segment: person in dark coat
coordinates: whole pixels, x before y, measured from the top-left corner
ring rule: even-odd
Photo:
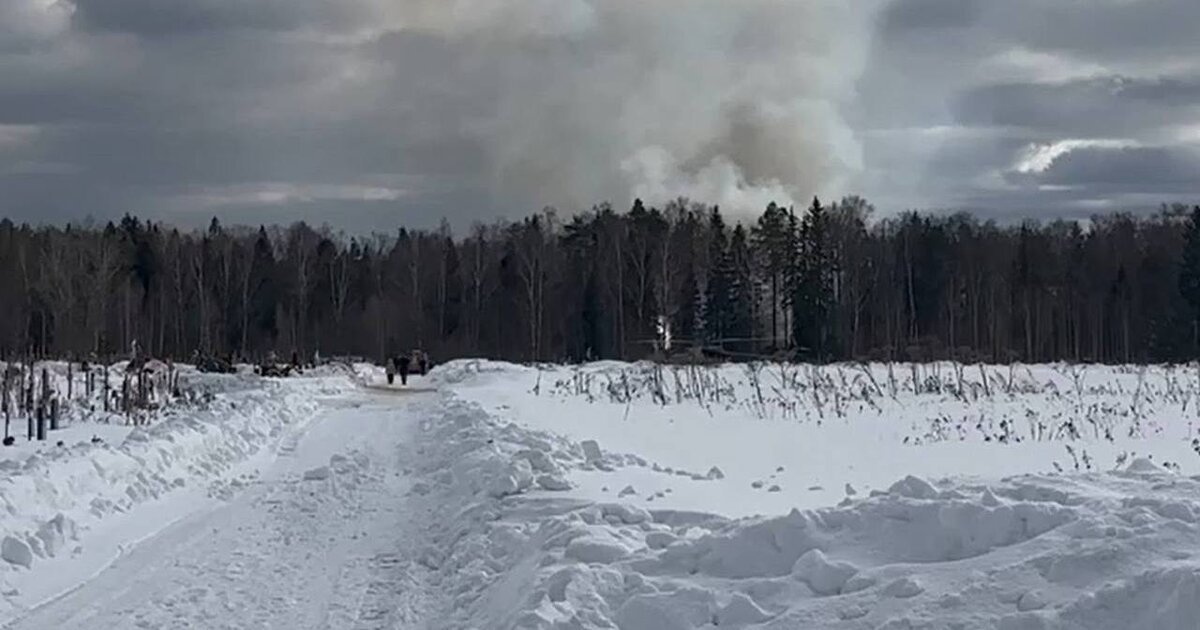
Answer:
[[[419,364],[420,374],[424,376],[428,373],[429,365],[429,359],[427,354],[423,351],[421,351],[419,357]]]
[[[396,359],[398,371],[400,375],[402,385],[406,385],[410,369],[409,358],[401,356]]]

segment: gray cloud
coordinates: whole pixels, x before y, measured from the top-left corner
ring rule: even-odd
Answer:
[[[1153,208],[1161,202],[1197,200],[1200,192],[1187,178],[1200,142],[1200,43],[1193,33],[1200,20],[1200,4],[1187,0],[1099,0],[1087,3],[1032,0],[957,3],[938,0],[893,0],[880,16],[851,122],[864,137],[864,170],[857,184],[882,207],[964,207],[1005,217],[1075,215],[1082,209]]]
[[[137,0],[8,0],[9,15],[30,27],[0,31],[0,124],[32,126],[34,131],[0,155],[0,182],[12,216],[54,219],[80,215],[195,213],[199,223],[211,212],[244,211],[247,222],[325,206],[338,221],[359,229],[393,224],[381,208],[391,205],[404,220],[435,224],[445,210],[458,225],[477,217],[522,214],[552,203],[570,211],[607,199],[623,205],[639,194],[658,201],[684,193],[738,209],[756,209],[769,201],[829,192],[858,167],[859,143],[841,115],[868,40],[866,14],[831,0],[798,3],[786,0],[668,2],[636,0],[352,0],[336,3],[313,0],[195,0],[181,4]],[[354,189],[364,190],[360,219],[354,218]]]
[[[1155,147],[1147,148],[1131,147],[1127,148],[1086,148],[1073,151],[1056,160],[1038,180],[1040,184],[1078,187],[1090,191],[1105,191],[1151,193],[1196,193],[1196,177],[1200,170],[1200,151],[1188,149]]]
[[[979,0],[909,0],[893,2],[885,9],[882,18],[882,32],[886,35],[915,31],[926,32],[931,29],[950,28],[963,28],[972,26],[982,13],[985,4]]]
[[[1094,2],[889,0],[848,3],[832,0],[505,0],[188,0],[0,0],[0,214],[20,220],[107,218],[130,212],[198,226],[214,214],[230,222],[321,220],[354,230],[436,224],[444,215],[461,227],[473,220],[524,214],[551,203],[569,212],[608,199],[621,206],[638,194],[653,201],[684,194],[739,210],[756,210],[768,201],[862,192],[885,211],[914,207],[989,207],[995,212],[1071,212],[1106,197],[1114,203],[1166,201],[1192,194],[1185,176],[1200,138],[1200,44],[1194,36],[1200,5],[1191,0],[1098,0]]]
[[[971,125],[995,125],[1036,129],[1060,136],[1088,136],[1120,134],[1138,135],[1145,130],[1197,117],[1200,112],[1200,80],[1191,77],[1169,78],[1130,78],[1110,76],[1096,79],[1084,79],[1051,84],[1037,83],[1010,83],[986,85],[966,91],[957,105],[957,121]]]
[[[257,0],[250,2],[239,0],[191,0],[187,2],[162,2],[154,0],[73,0],[72,24],[83,31],[116,32],[150,36],[173,36],[247,29],[277,31],[314,30],[339,30],[359,27],[373,16],[371,3],[355,2],[325,2],[318,0]]]

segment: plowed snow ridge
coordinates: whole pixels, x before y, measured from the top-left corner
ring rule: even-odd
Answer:
[[[742,404],[696,406],[628,396],[620,403],[596,400],[594,391],[552,385],[580,377],[568,367],[537,370],[484,362],[459,362],[440,367],[427,382],[440,390],[399,397],[358,387],[359,380],[382,380],[376,370],[360,365],[358,376],[281,381],[256,406],[293,418],[248,438],[215,474],[193,465],[184,488],[162,487],[158,496],[133,497],[102,518],[64,521],[45,511],[9,530],[27,539],[49,523],[58,552],[34,557],[31,570],[4,563],[5,601],[17,613],[50,567],[71,569],[80,560],[61,550],[101,545],[106,524],[132,525],[134,515],[166,525],[73,593],[26,614],[14,627],[527,628],[618,628],[625,630],[724,628],[1196,628],[1200,617],[1200,476],[1190,476],[1189,443],[1157,399],[1142,401],[1141,422],[1156,422],[1159,432],[1134,439],[999,444],[948,441],[904,448],[914,416],[933,408],[932,418],[964,400],[922,393],[877,404],[911,416],[889,420],[870,411],[824,419],[752,416]],[[1129,453],[1115,470],[1060,474],[1065,443],[1099,460],[1112,447]],[[992,412],[1023,400],[1049,416],[1058,398],[1032,386],[1025,393],[969,399],[966,406]],[[1120,397],[1132,371],[1103,373],[1117,384],[1093,387],[1095,397]],[[207,447],[181,452],[174,466],[187,466],[231,435],[213,435]],[[145,447],[156,453],[180,437],[165,429]],[[99,491],[84,486],[67,505],[87,505]],[[619,377],[626,364],[601,364],[584,369]],[[189,492],[199,479],[209,479],[204,492]],[[742,388],[733,371],[718,377]]]

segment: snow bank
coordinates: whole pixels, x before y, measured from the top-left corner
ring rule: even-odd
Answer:
[[[834,484],[805,459],[826,446],[823,427],[864,444],[883,442],[886,448],[863,447],[838,470],[872,469],[876,454],[905,448],[895,418],[771,419],[686,403],[630,401],[623,404],[588,402],[586,394],[546,397],[544,372],[485,362],[467,362],[440,367],[432,376],[446,388],[444,416],[430,419],[424,439],[428,496],[448,530],[437,533],[423,557],[437,571],[454,600],[439,628],[618,628],[625,630],[720,628],[1132,628],[1194,628],[1200,615],[1200,530],[1200,478],[1178,473],[1186,462],[1139,455],[1110,471],[1061,474],[1040,462],[1039,440],[910,446],[939,476],[901,468],[904,460],[882,458],[882,470]],[[535,462],[551,467],[576,487],[549,493],[532,482]],[[1055,398],[1037,378],[1013,378],[1005,397]],[[775,505],[811,505],[816,486],[833,487],[838,499],[821,505],[774,511]],[[1165,419],[1169,404],[1154,397],[1159,411],[1140,411],[1165,433],[1180,429]],[[736,492],[754,497],[729,518],[715,515]],[[1080,389],[1097,397],[1130,395],[1116,385]],[[903,404],[918,407],[934,394],[914,394]],[[1154,448],[1174,447],[1150,434],[1142,438]],[[1062,453],[1062,440],[1043,442]],[[963,469],[981,471],[970,478],[955,472]],[[1114,379],[1139,378],[1113,370]]]
[[[942,364],[660,366],[609,362],[579,366],[519,366],[471,359],[438,366],[429,377],[458,398],[475,403],[498,419],[538,431],[551,432],[584,444],[591,440],[614,458],[606,465],[576,469],[568,475],[579,496],[598,501],[613,500],[626,485],[657,508],[718,513],[728,517],[787,514],[793,507],[816,508],[835,504],[849,496],[885,491],[908,475],[934,481],[950,478],[989,481],[1020,474],[1094,472],[1125,469],[1157,471],[1165,468],[1200,475],[1200,383],[1192,367],[1078,366],[970,366]]]
[[[522,374],[536,377],[539,372],[538,368],[482,359],[459,359],[435,366],[429,375],[431,384],[441,387],[447,387],[469,382],[476,384],[491,383],[514,384],[513,374]]]
[[[1091,497],[1073,506],[1044,498],[1066,490],[1045,480],[1015,480],[995,489],[962,486],[923,498],[908,497],[904,487],[841,507],[807,511],[771,518],[689,522],[686,515],[617,504],[601,505],[541,497],[534,491],[504,500],[485,498],[456,514],[456,527],[437,541],[431,560],[455,591],[453,613],[443,623],[445,628],[619,628],[629,630],[721,628],[872,627],[1048,628],[1191,628],[1196,620],[1200,569],[1178,564],[1196,552],[1195,527],[1184,520],[1125,509],[1120,502]],[[985,505],[985,493],[1007,497],[1027,495],[1044,482],[1040,499],[998,499],[999,504]],[[1086,481],[1094,487],[1121,481],[1114,474],[1096,474]],[[1180,497],[1200,489],[1200,484],[1176,479]],[[1167,480],[1161,478],[1140,488],[1147,493]]]
[[[35,566],[40,559],[56,557],[67,547],[78,547],[79,531],[98,521],[177,490],[215,480],[277,438],[285,427],[310,416],[316,407],[315,396],[323,391],[336,391],[351,386],[346,379],[297,379],[273,381],[242,375],[191,375],[185,377],[182,388],[211,395],[211,401],[199,405],[168,408],[152,425],[129,429],[124,439],[118,443],[83,441],[31,454],[23,459],[0,462],[0,538],[11,542],[6,544],[8,565]],[[20,546],[28,546],[33,557],[27,558]]]

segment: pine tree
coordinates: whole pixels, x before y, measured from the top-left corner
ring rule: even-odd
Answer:
[[[440,289],[441,297],[441,311],[440,334],[444,337],[454,336],[459,329],[461,321],[464,302],[460,258],[457,245],[448,233],[443,240],[444,251],[442,265],[440,272],[442,277]]]
[[[691,341],[698,344],[702,341],[701,336],[703,329],[703,299],[696,273],[693,269],[689,269],[684,275],[680,290],[680,307],[674,319],[672,329],[677,338]]]
[[[254,254],[250,324],[250,338],[257,342],[257,350],[272,348],[278,335],[278,325],[277,314],[279,302],[279,291],[276,278],[276,262],[272,245],[265,229],[261,226],[254,246]]]
[[[704,339],[710,343],[717,342],[727,335],[732,317],[732,305],[730,301],[730,291],[733,272],[729,252],[727,228],[718,207],[713,207],[709,220],[708,263],[704,308]]]
[[[748,340],[755,336],[756,295],[750,249],[746,229],[739,223],[733,231],[728,250],[725,257],[728,270],[728,288],[729,320],[727,324],[726,336],[734,338],[733,347],[743,353],[751,351],[754,345]]]
[[[767,286],[769,293],[768,318],[770,322],[770,335],[773,347],[778,347],[783,344],[781,337],[787,335],[780,329],[779,312],[788,301],[784,295],[787,291],[788,266],[793,257],[789,251],[792,245],[789,235],[789,219],[788,212],[771,202],[752,230],[753,245],[757,255],[755,262]]]
[[[1192,328],[1192,351],[1194,358],[1200,349],[1200,206],[1196,206],[1193,210],[1186,226],[1179,278],[1179,290],[1190,309]]]
[[[828,241],[828,213],[815,197],[801,223],[799,233],[799,254],[796,272],[797,279],[793,304],[793,317],[794,335],[800,354],[810,359],[821,360],[829,358],[833,350],[830,337],[833,300],[833,263]]]

